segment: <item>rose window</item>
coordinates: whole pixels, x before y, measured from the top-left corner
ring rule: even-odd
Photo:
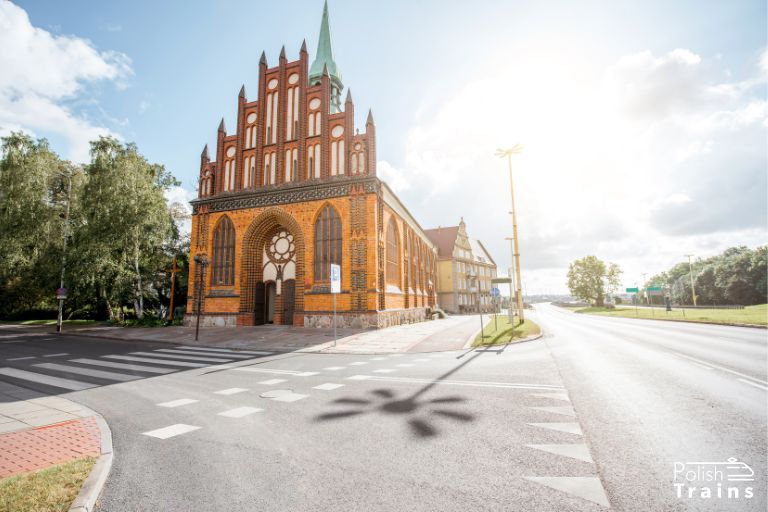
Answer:
[[[270,260],[277,264],[283,264],[287,263],[293,259],[295,252],[294,236],[285,230],[281,230],[273,236],[269,244],[267,251]]]

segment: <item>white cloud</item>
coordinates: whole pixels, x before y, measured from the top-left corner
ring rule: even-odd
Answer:
[[[506,162],[493,157],[494,149],[522,142],[525,151],[513,160],[523,264],[529,291],[563,291],[567,262],[590,253],[622,265],[628,280],[641,272],[659,271],[676,262],[684,252],[716,252],[731,243],[748,244],[766,241],[766,156],[765,125],[768,109],[764,95],[766,73],[757,69],[749,80],[722,83],[723,63],[683,48],[658,56],[646,51],[622,57],[610,66],[599,66],[574,52],[512,52],[496,55],[431,116],[421,115],[408,136],[401,168],[386,165],[381,177],[394,180],[394,187],[425,227],[455,224],[463,214],[471,236],[482,239],[502,269],[509,265],[509,190]]]
[[[125,79],[131,75],[130,59],[124,54],[110,51],[100,52],[87,40],[73,36],[56,35],[32,25],[26,11],[6,0],[0,0],[0,80],[0,134],[19,128],[44,136],[49,133],[64,136],[70,145],[68,157],[76,161],[88,160],[88,142],[99,135],[112,133],[107,129],[95,124],[83,114],[73,112],[63,101],[81,96],[89,84],[104,80],[115,82],[118,87],[125,87]]]

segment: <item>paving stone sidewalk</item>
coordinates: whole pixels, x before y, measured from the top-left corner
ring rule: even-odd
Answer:
[[[101,454],[101,434],[95,412],[61,396],[48,396],[7,383],[0,382],[0,479],[17,474],[37,470],[54,465],[90,456],[97,457]]]

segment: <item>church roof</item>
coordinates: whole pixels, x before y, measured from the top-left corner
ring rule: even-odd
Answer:
[[[334,59],[330,26],[327,0],[324,4],[316,56],[310,68],[309,75],[310,80],[319,79],[323,74],[324,67],[326,67],[330,76],[341,83],[341,75],[336,64]]]

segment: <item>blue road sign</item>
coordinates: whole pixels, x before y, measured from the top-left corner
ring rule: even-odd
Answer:
[[[494,297],[499,297],[500,295],[500,289],[495,287],[491,289],[491,295]]]

